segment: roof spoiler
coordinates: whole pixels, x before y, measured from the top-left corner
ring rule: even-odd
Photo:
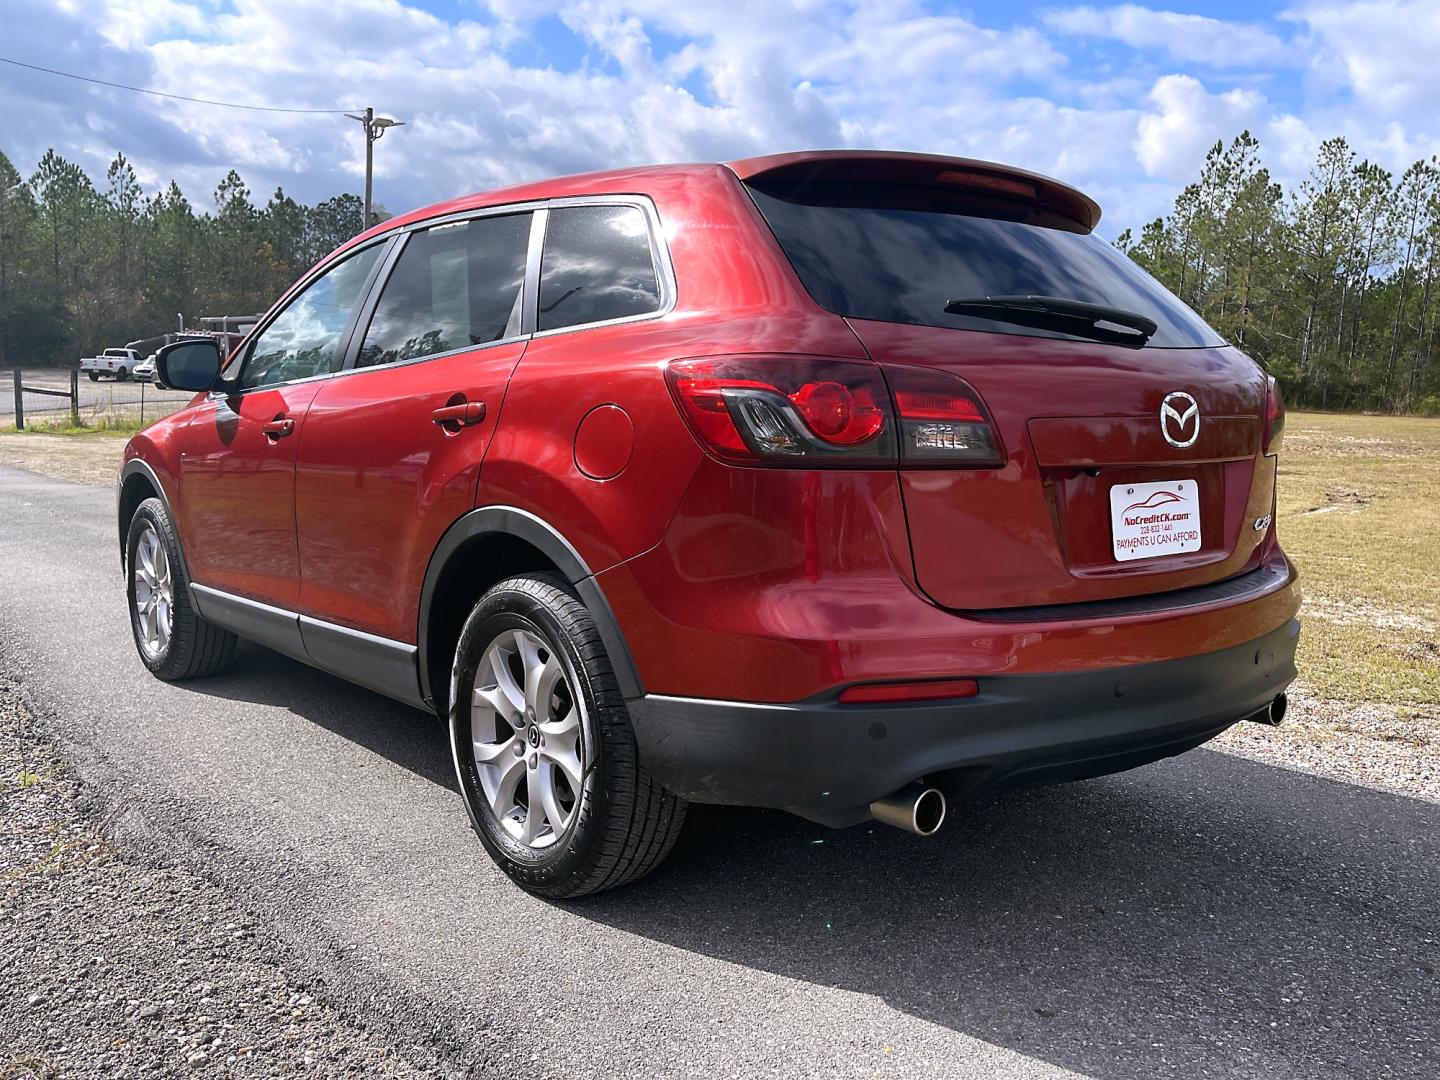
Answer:
[[[1005,165],[973,159],[902,152],[830,150],[764,156],[729,162],[728,167],[743,181],[763,176],[796,180],[876,182],[966,188],[990,195],[1037,204],[1079,223],[1087,231],[1093,230],[1101,218],[1101,209],[1096,202],[1077,189],[1053,178]]]

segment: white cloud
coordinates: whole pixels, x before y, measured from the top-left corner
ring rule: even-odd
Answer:
[[[1043,14],[1045,24],[1062,33],[1115,40],[1140,50],[1161,50],[1175,59],[1217,67],[1251,67],[1263,64],[1287,62],[1286,46],[1279,37],[1257,25],[1231,22],[1204,16],[1156,10],[1131,4],[1100,8],[1085,6],[1052,10]]]
[[[1199,80],[1187,75],[1166,75],[1155,82],[1149,96],[1154,108],[1139,118],[1135,146],[1137,158],[1147,174],[1181,181],[1193,178],[1208,149],[1218,138],[1227,140],[1244,128],[1254,127],[1264,105],[1264,99],[1257,92],[1239,89],[1220,94],[1210,94]]]
[[[1391,114],[1417,114],[1432,123],[1440,94],[1440,4],[1433,0],[1375,0],[1371,2],[1327,2],[1303,3],[1288,13],[1287,18],[1303,24],[1310,34],[1309,49],[1312,70],[1329,86],[1348,88],[1362,105]]]
[[[1431,106],[1440,93],[1429,59],[1440,50],[1440,3],[1315,1],[1289,14],[1286,31],[1136,6],[1067,7],[1029,19],[1017,9],[1000,24],[955,13],[950,0],[483,0],[445,19],[399,0],[11,0],[5,53],[115,81],[219,100],[355,109],[368,104],[408,122],[376,147],[377,197],[393,212],[469,191],[532,178],[647,161],[718,160],[795,148],[854,145],[938,151],[1007,161],[1074,181],[1103,201],[1109,234],[1163,210],[1179,184],[1192,180],[1208,146],[1248,126],[1261,137],[1266,160],[1287,183],[1303,171],[1320,137],[1341,132],[1392,168],[1439,149]],[[98,176],[117,149],[128,154],[148,184],[175,177],[198,204],[232,166],[262,200],[277,185],[308,201],[360,187],[364,159],[358,125],[342,117],[247,113],[127,94],[0,66],[0,107],[8,118],[0,146],[27,170],[51,144]],[[1121,41],[1143,53],[1116,65],[1107,51],[1074,47],[1078,36]]]

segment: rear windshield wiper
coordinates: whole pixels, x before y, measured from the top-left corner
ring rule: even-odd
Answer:
[[[1057,297],[1038,295],[1002,295],[957,298],[947,302],[944,309],[948,314],[964,315],[1044,329],[1050,329],[1105,342],[1142,347],[1158,329],[1156,322],[1146,316],[1123,309]],[[1124,327],[1128,330],[1111,329],[1111,326]]]

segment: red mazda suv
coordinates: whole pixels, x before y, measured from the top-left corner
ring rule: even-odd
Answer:
[[[465,197],[390,220],[353,239],[299,280],[227,358],[210,339],[180,340],[160,352],[158,378],[196,398],[130,441],[119,477],[118,520],[134,637],[145,666],[169,681],[215,673],[244,638],[444,718],[464,806],[486,851],[521,887],[549,897],[577,896],[623,884],[655,868],[676,841],[688,801],[781,808],[833,827],[874,818],[923,835],[940,828],[948,795],[1111,773],[1195,747],[1241,719],[1279,722],[1294,669],[1299,589],[1274,527],[1276,465],[1284,414],[1274,380],[1093,231],[1100,210],[1085,194],[1052,179],[988,162],[902,153],[817,152],[595,173]]]

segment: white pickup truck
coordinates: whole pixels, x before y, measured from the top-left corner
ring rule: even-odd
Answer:
[[[88,375],[91,381],[98,381],[101,375],[109,375],[120,381],[128,380],[135,369],[142,361],[138,351],[126,348],[107,348],[100,356],[82,358],[80,362],[80,371]]]

